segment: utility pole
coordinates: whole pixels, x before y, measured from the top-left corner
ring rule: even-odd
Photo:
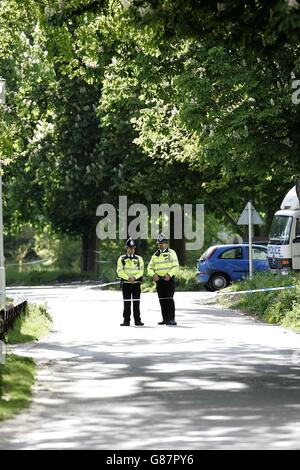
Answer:
[[[6,305],[6,282],[4,262],[4,253],[3,232],[3,209],[2,186],[2,167],[1,154],[0,156],[0,309],[5,309]],[[0,105],[5,105],[6,81],[0,77]]]
[[[253,259],[252,240],[252,236],[253,238],[252,231],[252,203],[250,202],[248,202],[248,215],[249,235],[249,276],[251,280],[253,277]]]

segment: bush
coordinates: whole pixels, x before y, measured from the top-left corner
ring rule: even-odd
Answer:
[[[300,331],[300,308],[299,301],[295,302],[294,300],[292,307],[286,314],[282,321],[282,325],[286,327],[290,327],[294,330],[296,331]]]
[[[240,290],[248,290],[275,287],[285,287],[294,285],[296,287],[292,289],[279,291],[257,293],[237,295],[232,297],[228,301],[221,297],[222,303],[226,303],[229,307],[239,309],[257,316],[268,323],[280,324],[293,329],[300,330],[300,310],[299,306],[300,298],[300,280],[298,275],[281,276],[268,273],[254,275],[252,280],[246,279],[235,284],[228,289],[233,291]]]
[[[182,267],[176,277],[176,285],[178,290],[181,291],[197,291],[202,290],[202,286],[197,282],[196,277],[196,269],[192,269],[187,267]]]

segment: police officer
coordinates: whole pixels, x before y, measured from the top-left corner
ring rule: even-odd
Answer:
[[[135,254],[136,244],[130,237],[126,242],[125,246],[127,250],[127,254],[120,257],[117,264],[117,271],[118,277],[120,277],[122,281],[122,287],[124,303],[124,309],[123,314],[124,320],[121,326],[130,326],[131,309],[131,305],[133,302],[133,310],[135,325],[140,326],[144,325],[141,320],[140,311],[141,282],[144,272],[144,263],[142,257]]]
[[[175,305],[173,297],[175,292],[174,277],[177,274],[179,267],[178,259],[175,251],[168,247],[168,239],[163,233],[158,236],[157,242],[159,249],[152,257],[148,267],[148,273],[156,283],[156,286],[161,308],[162,316],[163,320],[157,324],[161,325],[177,325],[175,318]]]

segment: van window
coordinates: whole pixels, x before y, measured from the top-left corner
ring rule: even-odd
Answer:
[[[278,244],[289,244],[291,230],[293,221],[293,217],[289,216],[277,215],[275,215],[271,228],[270,235],[270,243]]]
[[[221,254],[219,258],[224,259],[243,259],[243,253],[242,248],[235,248],[228,250]]]
[[[299,237],[300,239],[300,219],[297,219],[296,222],[296,238]]]

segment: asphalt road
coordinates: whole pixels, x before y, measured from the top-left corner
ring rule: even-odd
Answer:
[[[32,408],[14,419],[0,425],[0,449],[226,449],[300,449],[300,336],[276,326],[261,324],[238,313],[205,304],[211,294],[199,293],[176,293],[178,327],[157,326],[161,318],[156,294],[143,294],[142,317],[145,327],[120,327],[122,306],[119,292],[101,291],[93,286],[77,287],[26,288],[10,290],[10,294],[26,295],[30,299],[47,303],[54,319],[53,332],[40,343],[22,348],[21,352],[39,360],[39,370]]]

